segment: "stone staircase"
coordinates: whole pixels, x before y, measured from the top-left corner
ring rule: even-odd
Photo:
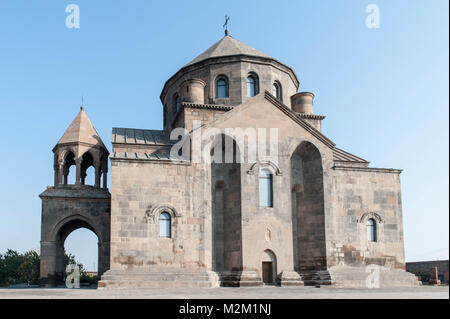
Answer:
[[[318,270],[314,271],[301,271],[300,274],[305,286],[314,286],[331,285],[332,283],[331,277],[329,272],[326,270]]]
[[[220,282],[220,286],[225,287],[248,287],[261,286],[263,285],[262,281],[260,277],[256,272],[252,271],[223,271],[219,273]]]
[[[99,288],[109,288],[117,289],[124,288],[171,288],[180,287],[184,288],[205,287],[215,287],[219,285],[219,278],[214,272],[198,269],[182,269],[155,267],[156,268],[124,270],[117,269],[109,270],[102,275],[98,285]]]
[[[335,266],[328,269],[334,286],[339,287],[352,287],[367,288],[367,279],[371,273],[366,271],[366,266]],[[415,275],[403,270],[390,268],[381,266],[377,266],[379,270],[379,287],[412,287],[419,286],[422,284]]]

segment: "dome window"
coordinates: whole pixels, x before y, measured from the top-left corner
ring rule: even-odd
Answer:
[[[273,84],[272,88],[273,92],[272,91],[273,96],[277,98],[278,100],[282,101],[281,86],[281,84],[277,81],[276,80]]]
[[[258,94],[258,83],[257,76],[254,74],[252,74],[247,77],[246,85],[247,87],[247,97],[253,97]]]
[[[228,82],[226,78],[224,77],[219,77],[216,82],[216,98],[227,98],[228,96]]]

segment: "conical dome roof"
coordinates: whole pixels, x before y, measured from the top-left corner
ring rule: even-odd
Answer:
[[[94,127],[85,112],[83,107],[81,107],[81,110],[65,132],[61,139],[58,141],[57,145],[78,144],[82,143],[87,144],[93,146],[98,146],[106,150],[106,148]]]
[[[256,56],[258,57],[271,58],[271,57],[239,41],[228,35],[227,35],[213,45],[208,49],[186,65],[188,66],[207,59],[212,58],[224,56],[243,55]]]

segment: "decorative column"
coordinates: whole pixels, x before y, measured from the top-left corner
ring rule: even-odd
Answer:
[[[104,168],[102,169],[103,173],[103,189],[107,189],[107,175],[108,169],[106,168]]]
[[[79,158],[75,160],[76,166],[76,185],[80,185],[81,183],[81,166],[82,158]]]
[[[96,164],[95,166],[94,164],[95,170],[95,183],[94,187],[99,188],[100,188],[101,171],[100,165]]]
[[[63,169],[64,179],[63,184],[66,185],[68,184],[68,175],[70,171],[71,170],[67,167]]]
[[[57,185],[61,185],[62,183],[63,170],[64,162],[59,160],[55,168],[55,186]]]

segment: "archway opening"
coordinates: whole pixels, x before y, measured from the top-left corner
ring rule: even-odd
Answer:
[[[95,183],[95,176],[94,161],[93,156],[88,152],[87,152],[82,156],[81,169],[81,184],[84,185],[92,185],[92,187]]]
[[[83,274],[83,279],[95,278],[98,274],[98,237],[94,232],[86,228],[79,228],[69,234],[64,243],[65,256],[72,257],[74,260],[82,266]]]
[[[74,153],[70,151],[66,154],[64,160],[63,175],[64,181],[63,179],[63,184],[67,185],[68,184],[75,184],[76,182],[76,170],[75,157]]]
[[[99,276],[105,271],[104,266],[106,261],[105,248],[101,244],[101,239],[97,234],[96,230],[92,227],[90,223],[83,218],[76,217],[67,221],[57,230],[55,240],[56,246],[55,271],[58,283],[64,285],[67,274],[66,271],[67,264],[76,264],[80,274],[80,285],[94,287],[97,283]]]
[[[85,186],[86,185],[94,186],[95,184],[95,168],[92,166],[91,166],[86,169],[86,174],[84,182]]]
[[[217,272],[230,271],[238,272],[242,271],[242,229],[241,206],[241,176],[240,153],[239,147],[234,139],[228,136],[223,135],[217,135],[211,148],[211,188],[212,210],[212,269]]]
[[[294,259],[294,263],[296,271],[326,270],[325,214],[324,205],[323,172],[321,155],[318,149],[312,143],[306,142],[302,142],[297,148],[291,157],[291,182],[293,233]]]

